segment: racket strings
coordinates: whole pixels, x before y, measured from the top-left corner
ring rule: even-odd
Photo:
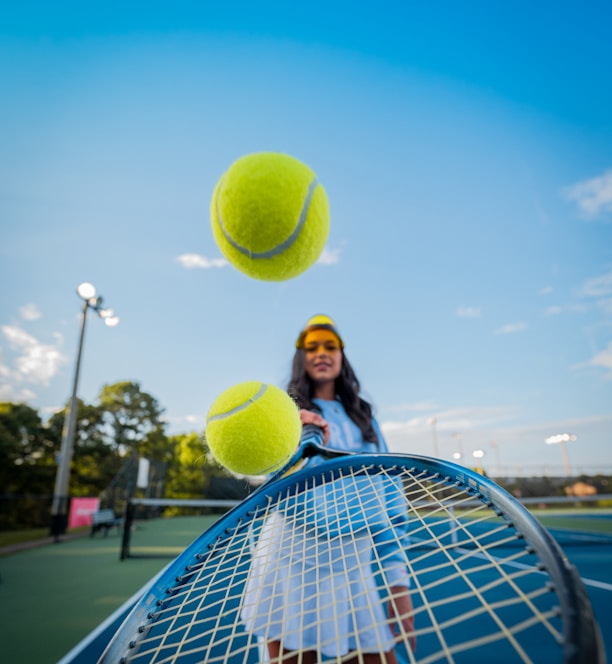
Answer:
[[[374,624],[380,620],[379,600],[373,603],[371,594],[364,589],[355,593],[348,593],[350,614],[353,615],[358,610],[354,600],[364,598],[366,603],[369,620]],[[372,492],[373,496],[366,492],[356,492],[357,512],[364,514],[370,509],[384,511],[388,506],[379,492]],[[337,482],[333,484],[336,489],[335,501],[342,503],[345,510],[349,513],[351,508],[347,500],[347,492],[337,490],[341,487]],[[381,637],[381,632],[376,630],[376,644],[378,652],[382,652],[386,649]],[[355,530],[350,530],[349,534],[354,548],[358,548],[357,536]],[[359,630],[354,636],[357,651],[362,651],[362,647]],[[368,579],[364,579],[362,566],[357,568],[360,573],[361,588],[367,587]],[[346,567],[346,558],[342,557],[345,568],[345,574],[348,578],[353,572]],[[375,549],[374,542],[369,538],[367,547]],[[362,470],[366,468],[362,466]]]
[[[258,585],[258,595],[253,602],[261,608],[261,597],[268,592],[272,595],[266,605],[269,615],[264,638],[272,638],[291,648],[305,646],[301,637],[304,632],[314,633],[314,647],[320,656],[335,648],[338,635],[330,632],[326,624],[330,619],[343,625],[342,641],[354,641],[356,650],[364,647],[353,618],[359,613],[366,614],[366,620],[373,624],[382,620],[375,614],[381,600],[372,601],[372,592],[365,589],[371,573],[363,576],[364,566],[356,554],[360,547],[369,551],[372,541],[363,542],[363,532],[355,528],[347,528],[351,524],[346,515],[353,511],[362,512],[374,505],[378,509],[379,505],[370,498],[367,506],[357,492],[351,493],[341,477],[333,484],[331,476],[325,484],[328,490],[316,492],[322,487],[320,482],[305,486],[302,494],[307,498],[300,507],[311,510],[311,516],[300,514],[291,500],[287,501],[289,508],[283,509],[279,503],[273,533],[281,538],[272,549],[271,573],[264,562]],[[267,541],[260,539],[261,545],[254,555],[260,563],[269,553]],[[322,539],[313,537],[310,531],[324,532],[330,535]],[[376,650],[382,651],[384,646],[377,634]],[[315,561],[310,567],[300,564],[303,560]],[[273,613],[278,614],[275,620],[270,619]]]
[[[266,642],[276,640],[289,649],[312,649],[320,656],[342,662],[352,651],[384,653],[399,642],[410,662],[455,662],[461,656],[493,643],[503,646],[517,661],[532,662],[533,641],[551,635],[555,644],[562,644],[562,625],[555,593],[550,591],[536,566],[538,557],[521,544],[521,536],[499,509],[459,482],[429,472],[381,464],[344,468],[313,476],[261,501],[245,519],[241,518],[227,528],[210,547],[198,553],[148,617],[124,662],[265,662]],[[399,553],[409,576],[416,633],[406,632],[401,620],[387,616],[386,605],[392,586],[386,577]],[[417,635],[416,655],[406,644]]]
[[[483,612],[489,613],[499,628],[499,633],[486,638],[463,643],[458,651],[477,644],[495,641],[502,637],[509,639],[522,661],[531,661],[521,646],[513,636],[536,624],[544,625],[558,643],[562,643],[562,633],[549,621],[559,616],[559,608],[555,603],[542,612],[533,600],[550,594],[551,586],[537,586],[530,592],[524,592],[520,584],[521,578],[533,575],[534,570],[542,571],[542,566],[534,557],[531,547],[524,545],[522,532],[514,531],[507,537],[499,539],[499,534],[514,526],[490,501],[484,500],[463,512],[463,521],[458,522],[454,515],[456,508],[472,503],[474,492],[465,492],[468,496],[451,496],[445,491],[447,505],[452,505],[452,518],[463,536],[460,547],[464,554],[458,557],[448,555],[448,560],[456,570],[454,574],[450,572],[442,575],[445,583],[461,577],[468,586],[468,591],[462,595],[453,596],[452,601],[457,602],[467,598],[478,598],[483,603],[480,608],[462,614],[460,618],[451,619],[445,623],[445,627],[464,620],[479,616]],[[519,604],[523,608],[527,607],[533,614],[509,630],[497,610]],[[489,570],[495,570],[499,576],[486,585],[479,587],[471,582],[470,576]],[[493,590],[497,590],[504,584],[514,593],[502,600],[487,599],[486,594]],[[494,554],[495,548],[518,543],[523,547],[514,554],[506,554],[503,559]],[[483,563],[469,568],[467,562],[470,558],[481,559]],[[433,566],[428,570],[440,574],[445,564]],[[483,532],[475,534],[474,529],[482,528],[483,524],[487,526]],[[462,489],[461,483],[455,482],[453,486],[458,490]],[[431,531],[429,524],[423,522],[424,530]],[[449,553],[447,544],[439,550]],[[524,560],[529,557],[528,563],[517,561]],[[439,583],[435,581],[427,590]],[[517,571],[508,572],[513,566]],[[444,598],[441,602],[447,602],[450,598]],[[431,605],[434,609],[436,604],[431,601]],[[453,535],[457,536],[454,528]]]
[[[514,626],[515,631],[520,632],[537,622],[547,622],[549,618],[557,615],[556,608],[544,613],[540,612],[527,594],[523,593],[510,574],[501,569],[498,562],[488,551],[485,541],[486,537],[490,537],[498,547],[500,542],[495,540],[495,532],[505,530],[511,525],[505,519],[500,528],[491,530],[481,539],[474,537],[471,531],[462,524],[458,524],[466,536],[469,543],[475,547],[473,551],[467,551],[464,556],[458,558],[448,555],[448,560],[441,564],[433,567],[438,574],[450,563],[457,572],[445,574],[443,578],[445,584],[456,578],[461,578],[468,585],[468,591],[462,595],[455,595],[451,598],[445,597],[441,602],[458,602],[467,598],[471,599],[476,598],[482,602],[480,607],[464,613],[440,625],[442,629],[486,613],[495,621],[499,629],[496,635],[488,639],[481,638],[462,644],[462,649],[502,638],[509,639],[522,661],[530,661],[520,644],[516,641],[512,630],[507,629],[505,624],[497,613],[498,608],[525,603],[534,612],[532,618]],[[470,570],[471,575],[491,566],[500,573],[501,578],[482,589],[470,581],[470,574],[465,573],[464,568],[466,561],[475,556],[486,558],[486,563]],[[515,597],[496,603],[486,599],[485,592],[503,583],[507,583],[516,593]],[[488,501],[465,513],[472,518],[472,525],[491,521],[489,514],[481,519],[475,518],[475,514],[484,508],[489,509],[492,505]],[[423,522],[421,530],[430,534],[433,541],[437,537],[428,523]],[[504,543],[521,538],[520,534],[516,534],[501,541]],[[466,502],[462,497],[458,500],[450,500],[454,507]],[[437,603],[429,602],[426,606],[428,611],[435,609]],[[558,630],[551,630],[558,640],[559,634]],[[534,593],[533,598],[545,593],[540,591]],[[428,588],[421,586],[421,592],[425,594]],[[516,554],[516,558],[524,556],[522,552]],[[432,495],[426,488],[422,493]],[[442,546],[441,550],[448,551],[447,546]],[[499,511],[495,510],[495,517],[499,516]],[[444,512],[448,511],[445,506],[441,506]],[[448,490],[443,492],[448,499]],[[434,510],[434,514],[439,514],[439,510]],[[455,487],[462,488],[456,482]],[[416,496],[416,490],[411,495]]]

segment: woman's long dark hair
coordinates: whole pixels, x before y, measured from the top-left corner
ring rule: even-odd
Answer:
[[[372,423],[372,408],[370,404],[359,396],[360,390],[360,384],[347,358],[342,351],[342,366],[340,375],[335,379],[335,393],[350,418],[358,427],[362,433],[364,441],[378,443],[378,438]],[[314,389],[314,384],[305,369],[305,352],[299,348],[294,355],[292,366],[292,372],[287,391],[296,402],[299,408],[321,412],[313,401]]]

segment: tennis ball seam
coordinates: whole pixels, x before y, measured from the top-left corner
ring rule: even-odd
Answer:
[[[221,180],[216,197],[217,217],[217,222],[222,233],[230,245],[243,254],[252,259],[268,259],[283,253],[287,249],[292,246],[299,236],[302,229],[307,219],[311,200],[319,183],[316,176],[310,183],[301,209],[297,224],[290,236],[281,243],[268,250],[260,252],[254,252],[239,244],[228,232],[224,224],[220,206],[221,194],[223,187],[223,179]]]
[[[262,383],[260,388],[256,394],[249,398],[244,402],[225,412],[209,416],[208,422],[227,418],[245,409],[258,400],[263,397],[267,389],[267,384]]]

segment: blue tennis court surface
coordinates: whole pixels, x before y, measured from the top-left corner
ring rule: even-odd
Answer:
[[[583,580],[599,626],[606,653],[612,653],[612,616],[610,610],[612,606],[612,535],[604,533],[591,533],[549,528],[549,532],[553,535]],[[440,607],[436,608],[438,621],[451,621],[459,615],[469,617],[456,622],[462,640],[470,641],[478,639],[482,624],[482,616],[477,620],[469,620],[470,611],[478,606],[468,595],[464,604],[443,605],[443,595],[458,596],[462,594],[459,585],[464,581],[459,578],[444,585],[440,592]],[[496,643],[473,651],[464,657],[460,653],[450,660],[458,664],[479,661],[516,662],[516,652],[507,649],[507,644]],[[539,642],[542,634],[535,629],[525,631],[521,636],[534,662],[547,662],[550,658],[550,650],[545,641]],[[426,635],[418,640],[417,659],[438,646],[433,635]],[[516,543],[505,544],[503,534],[498,531],[490,536],[500,542],[500,556],[504,556],[505,546],[516,547]],[[486,589],[490,579],[485,575],[472,577],[477,587]],[[595,518],[612,520],[612,514],[600,514]],[[457,544],[461,556],[462,544],[462,534],[458,534]],[[408,656],[400,654],[400,662],[409,662]],[[508,607],[502,611],[511,612],[519,607]],[[494,590],[490,598],[491,603],[495,602]],[[487,527],[479,524],[472,530]],[[428,644],[433,638],[432,649]],[[416,598],[415,609],[419,605]],[[419,551],[417,543],[415,554]]]
[[[549,529],[557,538],[567,556],[578,570],[585,584],[599,624],[607,653],[612,651],[612,619],[609,608],[612,604],[612,537],[607,534],[570,532],[562,529]],[[478,611],[479,605],[470,594],[470,587],[459,587],[465,583],[465,575],[446,582],[439,587],[440,606],[436,608],[437,613],[436,622],[445,621],[454,626],[445,633],[452,639],[453,629],[457,634],[457,641],[477,640],[483,627],[482,616],[472,617],[471,612]],[[458,664],[467,664],[476,661],[516,662],[516,654],[503,643],[489,643],[482,646],[479,650],[466,653],[455,653],[452,659],[435,661],[452,661]],[[428,632],[427,613],[415,592],[415,608],[420,610],[418,627],[420,634],[417,647],[417,661],[427,658],[426,654],[439,649],[438,638],[433,628]],[[550,645],[535,627],[525,629],[520,635],[534,662],[548,662],[551,656]],[[489,601],[495,602],[495,589],[486,573],[476,570],[471,580],[479,592],[489,593]],[[419,556],[443,555],[434,551],[427,553],[427,545],[420,550],[419,543],[415,542],[411,557],[414,561],[414,573],[419,576]],[[246,662],[259,662],[258,651],[254,643],[249,647],[249,636],[244,634],[244,647],[248,654]],[[230,614],[237,612],[237,605],[228,614],[226,605],[227,630],[234,631],[243,631]],[[501,533],[497,532],[491,536],[498,538],[501,556],[506,547],[516,548],[518,544],[506,544]],[[501,615],[519,611],[521,607],[509,605],[497,608]],[[448,596],[465,596],[461,603],[445,604],[444,599]],[[455,540],[455,555],[461,556],[465,543]],[[544,610],[548,610],[547,594],[543,593],[536,601],[543,603]],[[61,664],[80,664],[91,660],[76,658]],[[399,652],[400,662],[409,662],[408,656]],[[418,583],[428,583],[424,574]],[[427,562],[427,569],[431,568],[430,558]],[[612,519],[612,515],[597,517]],[[221,616],[215,615],[213,620],[218,620]],[[513,622],[513,617],[508,617],[508,622]],[[116,628],[116,621],[109,633]]]
[[[570,532],[552,527],[548,530],[557,539],[568,558],[577,569],[585,585],[594,610],[595,616],[599,624],[606,652],[609,660],[612,654],[612,536],[598,533],[581,533],[574,531]],[[594,514],[590,513],[588,517],[584,516],[578,516],[583,519],[594,518],[612,522],[612,514]]]

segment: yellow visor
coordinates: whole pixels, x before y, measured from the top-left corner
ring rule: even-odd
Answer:
[[[331,353],[336,352],[341,350],[341,341],[337,335],[330,330],[318,328],[307,332],[304,337],[303,346],[304,353],[313,353],[324,352]]]

